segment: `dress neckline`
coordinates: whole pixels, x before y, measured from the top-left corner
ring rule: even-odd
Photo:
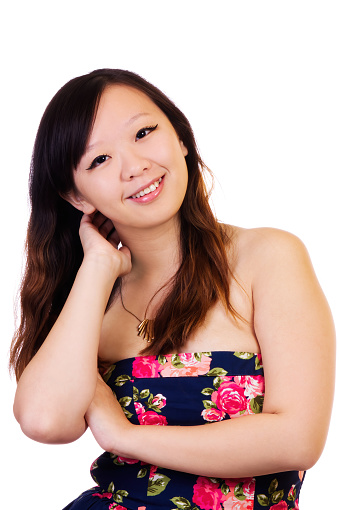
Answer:
[[[247,359],[246,355],[252,356],[250,357],[257,356],[262,353],[247,351],[225,350],[215,350],[213,351],[195,351],[189,352],[171,353],[161,356],[168,356],[172,357],[178,355],[178,356],[183,355],[200,355],[204,354],[209,356],[213,356],[215,354],[224,354],[233,355],[239,353],[245,357],[242,359]],[[137,359],[143,359],[147,358],[156,359],[161,355],[142,355],[138,356],[133,356],[129,357],[113,362],[107,362],[107,366],[115,365],[119,363],[126,362]]]

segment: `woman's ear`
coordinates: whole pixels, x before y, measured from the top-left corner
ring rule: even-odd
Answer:
[[[185,158],[188,154],[188,150],[184,144],[182,140],[180,140],[180,144],[182,152]]]
[[[62,195],[62,198],[66,200],[68,202],[74,207],[85,214],[91,214],[96,211],[96,208],[85,200],[80,194],[73,190],[70,191],[64,195]]]

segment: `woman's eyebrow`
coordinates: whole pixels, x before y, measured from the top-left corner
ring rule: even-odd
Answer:
[[[152,114],[145,112],[140,112],[131,117],[125,124],[125,126],[127,126],[131,124],[143,116],[149,116]],[[84,154],[86,154],[92,150],[98,145],[101,143],[100,141],[96,142],[96,143],[88,145]]]
[[[138,113],[130,118],[126,123],[125,125],[129,125],[131,124],[138,119],[143,116],[149,116],[152,114],[145,112],[141,113]]]

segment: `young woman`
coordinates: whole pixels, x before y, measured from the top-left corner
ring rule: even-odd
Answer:
[[[205,167],[198,154],[192,130],[186,118],[165,95],[142,78],[127,71],[103,69],[72,80],[59,91],[48,106],[40,124],[33,155],[30,182],[31,213],[27,241],[27,268],[21,291],[22,321],[12,345],[11,362],[19,381],[13,411],[25,434],[38,441],[49,443],[68,443],[82,436],[88,425],[104,452],[92,465],[92,476],[97,484],[65,508],[69,509],[220,509],[297,508],[304,471],[316,463],[324,446],[332,405],[334,370],[334,331],[330,312],[302,243],[290,233],[266,228],[248,230],[218,223],[211,212],[202,174]]]

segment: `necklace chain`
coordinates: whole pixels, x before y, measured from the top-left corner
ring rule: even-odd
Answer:
[[[154,338],[154,320],[146,318],[146,314],[148,309],[148,305],[145,312],[145,316],[143,320],[140,320],[134,313],[127,309],[123,301],[122,290],[122,285],[120,285],[120,295],[121,303],[125,311],[137,319],[139,323],[137,327],[137,334],[140,338],[142,336],[149,344]],[[152,300],[154,296],[150,299]]]

